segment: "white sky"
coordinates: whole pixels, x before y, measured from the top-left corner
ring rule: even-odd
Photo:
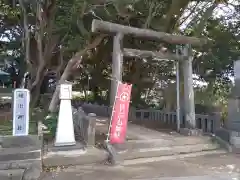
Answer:
[[[219,18],[220,17],[233,15],[235,13],[235,10],[233,6],[231,5],[219,4],[217,8],[214,11],[214,16]],[[197,2],[192,2],[194,3],[189,4],[189,7],[190,8],[186,9],[185,13],[184,13],[182,18],[184,19],[187,17],[188,17],[185,21],[180,28],[180,29],[184,30],[192,20],[197,13],[197,10],[195,13],[191,14],[190,14],[193,7],[196,3]],[[198,77],[197,75],[193,75],[194,80],[194,84],[197,86],[200,86],[207,85],[207,83],[196,79],[198,79]],[[209,3],[209,1],[207,2],[203,2],[201,6],[200,5],[201,9],[208,8],[212,4],[211,0]],[[240,1],[236,0],[232,0],[228,2],[231,4],[238,5],[240,4]],[[229,79],[234,83],[234,77],[230,76],[229,75]],[[239,21],[236,16],[236,18],[231,19],[231,21]],[[233,17],[235,16],[231,16]]]

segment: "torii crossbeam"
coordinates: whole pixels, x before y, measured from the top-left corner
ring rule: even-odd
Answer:
[[[92,23],[92,32],[102,32],[111,33],[115,34],[120,33],[124,35],[132,35],[138,37],[144,37],[150,39],[158,40],[166,42],[170,44],[189,44],[193,46],[201,46],[207,43],[209,41],[206,39],[202,39],[194,37],[183,36],[179,35],[174,35],[163,32],[159,32],[147,29],[143,29],[117,24],[105,21],[102,21],[94,19]]]

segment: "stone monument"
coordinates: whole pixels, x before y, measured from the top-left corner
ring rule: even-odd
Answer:
[[[29,108],[30,98],[30,94],[29,90],[25,89],[15,89],[13,94],[13,132],[12,130],[13,136],[27,136],[29,133]]]
[[[228,105],[228,115],[227,128],[235,131],[239,131],[240,133],[240,60],[234,62],[234,78],[235,84],[230,95]]]
[[[225,140],[227,139],[231,145],[235,148],[240,148],[240,60],[238,60],[234,62],[234,78],[235,84],[233,88],[229,97],[228,106],[228,117],[226,125],[226,127],[228,131],[228,135],[223,139]]]
[[[31,116],[29,112],[30,94],[29,90],[25,89],[15,89],[13,93],[13,129],[12,136],[8,135],[0,137],[0,171],[4,173],[8,174],[7,179],[15,179],[17,178],[26,180],[33,179],[39,179],[42,169],[41,152],[42,144],[42,140],[36,135],[29,135],[29,120]],[[19,177],[11,176],[17,171]],[[0,179],[6,179],[1,176]]]
[[[61,101],[60,102],[60,106],[58,120],[56,135],[55,144],[53,145],[58,146],[67,146],[76,145],[75,137],[74,133],[74,129],[72,111],[71,101],[72,97],[72,84],[66,83],[60,85],[60,95],[59,97]]]

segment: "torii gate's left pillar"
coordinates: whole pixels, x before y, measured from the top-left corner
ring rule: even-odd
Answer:
[[[118,33],[114,36],[113,45],[112,62],[112,78],[111,83],[110,100],[110,106],[113,107],[114,102],[117,89],[117,85],[118,81],[122,81],[123,58],[122,45],[122,41],[124,36],[122,33]]]

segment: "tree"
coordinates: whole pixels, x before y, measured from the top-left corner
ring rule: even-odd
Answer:
[[[228,1],[210,1],[174,0],[170,1],[146,0],[124,0],[120,1],[104,0],[99,1],[93,0],[72,0],[68,1],[58,0],[26,1],[20,0],[20,7],[13,3],[6,3],[2,0],[0,8],[6,13],[1,18],[1,36],[11,36],[9,41],[1,42],[1,53],[5,53],[10,50],[16,51],[14,58],[17,63],[23,75],[25,71],[29,71],[31,75],[31,80],[29,86],[32,96],[32,107],[36,104],[44,78],[48,73],[55,74],[60,83],[72,77],[81,76],[92,76],[89,86],[98,88],[91,88],[94,92],[95,96],[99,99],[102,91],[108,92],[111,76],[111,56],[112,38],[105,35],[94,34],[90,33],[91,23],[93,19],[100,19],[127,25],[143,28],[155,29],[153,30],[199,37],[206,36],[214,42],[210,45],[194,49],[195,53],[194,62],[194,72],[207,82],[214,82],[218,78],[223,79],[226,75],[232,71],[232,61],[239,56],[239,12],[239,4]],[[174,84],[170,84],[174,79],[174,69],[173,65],[168,65],[164,62],[158,62],[147,59],[147,61],[136,58],[127,58],[124,63],[124,70],[123,79],[134,84],[133,93],[133,104],[137,105],[141,103],[146,105],[153,101],[155,94],[163,96],[164,92],[172,92],[164,97],[166,102],[170,102],[168,106],[172,106],[176,102],[168,100],[176,93],[165,89],[174,89]],[[124,38],[124,46],[138,49],[155,50],[165,50],[173,53],[176,47],[170,44],[147,41],[130,37]],[[233,14],[214,16],[217,10],[223,6],[229,7],[233,10]],[[54,94],[48,110],[55,111],[58,103],[58,88]],[[88,81],[81,77],[81,87],[85,87]],[[24,34],[24,49],[20,44]],[[158,97],[159,101],[163,99]]]

